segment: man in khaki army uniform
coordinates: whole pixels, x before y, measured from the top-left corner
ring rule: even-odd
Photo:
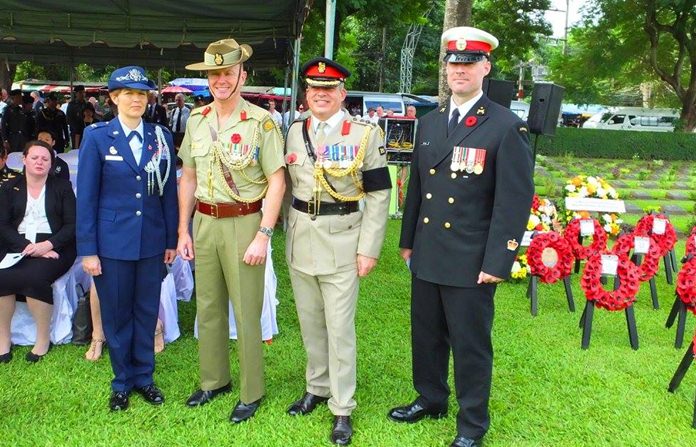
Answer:
[[[264,394],[263,361],[260,320],[263,304],[265,261],[268,246],[278,215],[285,188],[282,136],[268,112],[241,99],[241,90],[247,75],[242,64],[252,55],[252,48],[230,38],[209,44],[203,62],[186,66],[190,70],[207,72],[210,91],[214,99],[212,104],[192,110],[179,153],[184,164],[179,190],[179,207],[180,211],[178,253],[185,260],[196,259],[196,290],[199,339],[200,389],[193,393],[186,403],[192,407],[205,404],[218,395],[231,389],[228,343],[228,296],[232,301],[237,329],[240,370],[240,399],[229,418],[236,424],[254,416]],[[189,220],[195,205],[197,211],[193,219],[193,241],[189,232]],[[265,197],[264,210],[260,212]]]
[[[286,254],[304,343],[307,354],[306,379],[306,393],[287,410],[291,416],[310,414],[317,405],[327,401],[334,418],[330,441],[339,445],[349,445],[352,434],[351,413],[357,404],[353,398],[356,386],[356,338],[354,321],[360,277],[366,276],[376,265],[385,234],[388,209],[390,184],[382,135],[378,126],[351,117],[340,105],[347,95],[342,81],[351,74],[345,68],[326,58],[317,58],[307,63],[302,69],[307,85],[306,96],[311,115],[293,123],[287,133],[286,160],[292,184],[292,204],[289,212]],[[364,199],[364,207],[361,212],[357,202]]]

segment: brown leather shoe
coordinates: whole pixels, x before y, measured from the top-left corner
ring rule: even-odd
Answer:
[[[288,408],[287,413],[292,416],[301,415],[307,415],[311,413],[317,406],[328,401],[328,398],[326,397],[317,396],[308,392],[306,392],[303,397],[296,401],[292,403],[290,407]]]
[[[351,416],[335,416],[334,419],[331,436],[330,438],[332,443],[343,446],[350,445],[353,432],[352,427]]]

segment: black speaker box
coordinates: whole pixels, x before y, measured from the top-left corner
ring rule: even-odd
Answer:
[[[513,81],[501,80],[484,78],[482,88],[487,97],[493,101],[507,108],[510,108],[511,103],[514,93],[515,85]]]
[[[532,94],[532,97],[527,121],[530,133],[541,135],[554,135],[557,126],[560,113],[564,90],[561,86],[550,83],[535,83]]]

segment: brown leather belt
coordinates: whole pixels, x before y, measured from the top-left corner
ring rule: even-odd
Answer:
[[[331,203],[333,202],[321,202],[319,207],[317,209],[314,202],[306,202],[293,197],[292,203],[292,207],[301,212],[313,215],[343,215],[352,213],[359,210],[359,206],[357,201]]]
[[[202,213],[217,218],[239,217],[258,212],[262,207],[262,200],[250,203],[212,203],[212,204],[199,201],[197,203],[197,210]]]

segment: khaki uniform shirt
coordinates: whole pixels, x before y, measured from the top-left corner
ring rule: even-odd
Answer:
[[[242,150],[247,144],[253,153],[258,147],[257,161],[242,170],[229,169],[241,197],[248,200],[260,196],[263,192],[267,184],[264,180],[269,177],[280,168],[284,167],[283,152],[283,139],[279,129],[267,111],[240,98],[238,105],[222,128],[218,129],[216,109],[213,105],[193,109],[187,122],[185,135],[178,154],[186,167],[196,168],[197,184],[195,196],[198,200],[209,203],[231,202],[235,199],[230,195],[219,162],[215,163],[213,151],[213,132],[226,151]]]
[[[389,202],[389,188],[366,193],[362,210],[351,214],[318,216],[314,221],[309,214],[290,208],[287,259],[291,267],[310,275],[328,274],[355,267],[357,254],[375,258],[379,257],[385,234]],[[347,197],[356,197],[360,192],[354,180],[362,183],[363,172],[378,168],[384,168],[387,164],[382,135],[378,126],[352,117],[345,111],[344,119],[326,135],[324,145],[359,146],[364,136],[368,135],[363,164],[353,175],[336,177],[327,173],[326,177],[338,193]],[[286,159],[290,181],[287,186],[292,189],[292,196],[308,203],[314,196],[315,181],[314,174],[314,163],[306,151],[301,128],[308,123],[305,119],[293,123],[287,132]],[[337,202],[322,187],[321,203]],[[319,150],[310,127],[309,134],[315,151]]]

